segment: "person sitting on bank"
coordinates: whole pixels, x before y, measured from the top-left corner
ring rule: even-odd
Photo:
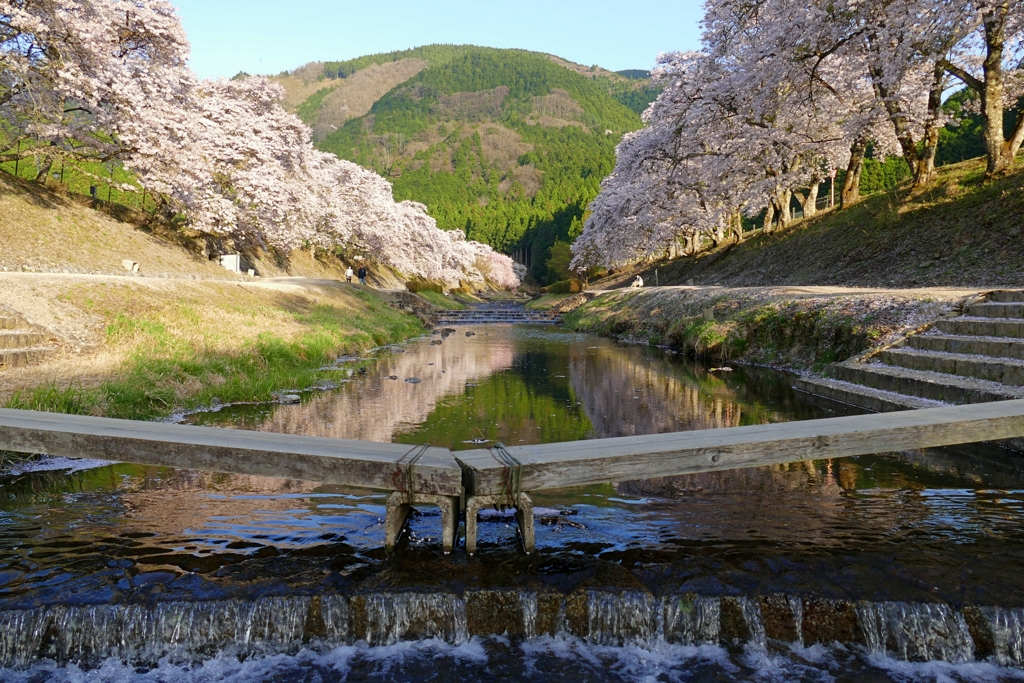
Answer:
[[[641,276],[638,274],[636,278],[631,285],[631,288],[641,288],[644,286],[644,282]]]
[[[345,272],[346,282],[351,283],[353,278],[355,274],[350,265]]]
[[[366,278],[368,274],[367,270],[365,266],[361,266],[358,271],[358,276],[360,284],[364,286],[366,285]]]

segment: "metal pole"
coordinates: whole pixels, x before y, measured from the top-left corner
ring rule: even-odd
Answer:
[[[108,200],[107,198],[108,204],[112,201],[111,200],[112,187],[114,176],[114,168],[112,162],[110,169],[110,182],[108,185]]]
[[[18,142],[18,148],[15,165],[15,176],[18,177],[19,175],[20,156],[21,144],[21,139]]]

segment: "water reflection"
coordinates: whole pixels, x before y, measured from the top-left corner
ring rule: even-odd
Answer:
[[[336,390],[317,395],[299,405],[267,407],[240,406],[191,417],[198,424],[228,424],[257,430],[406,443],[429,443],[458,450],[494,442],[516,445],[736,426],[821,416],[829,411],[796,402],[785,375],[755,370],[711,371],[703,365],[662,350],[622,345],[605,339],[546,328],[495,326],[417,342],[401,352],[385,352],[366,373],[355,373]]]

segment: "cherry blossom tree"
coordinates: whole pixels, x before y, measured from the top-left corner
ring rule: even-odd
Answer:
[[[10,150],[0,156],[5,161],[31,155],[43,158],[39,177],[45,176],[55,159],[97,161],[121,160],[132,153],[131,137],[148,126],[150,104],[180,99],[194,78],[185,66],[189,51],[188,41],[170,3],[163,0],[0,0],[0,122]]]
[[[904,157],[919,188],[932,180],[940,130],[947,120],[941,101],[955,76],[977,89],[988,112],[991,169],[1011,161],[1024,138],[1024,121],[1005,140],[994,122],[1020,91],[999,87],[1012,53],[1020,61],[1021,0],[975,0],[974,4],[953,0],[808,0],[802,4],[776,0],[709,0],[705,5],[703,48],[699,53],[663,55],[655,72],[665,89],[644,115],[645,128],[624,138],[618,149],[617,168],[604,183],[583,232],[573,249],[576,269],[598,264],[613,266],[706,243],[717,244],[730,235],[742,238],[741,217],[763,215],[765,230],[789,223],[794,198],[808,217],[816,211],[817,189],[829,171],[846,166],[842,206],[858,197],[860,174],[869,146],[877,159],[893,154]]]
[[[1008,138],[1004,126],[1004,110],[1015,105],[1024,94],[1024,0],[976,0],[970,3],[963,3],[963,12],[969,12],[974,31],[944,58],[940,60],[939,67],[944,69],[978,94],[984,123],[984,133],[987,155],[987,174],[991,176],[1004,172],[1012,167],[1016,156],[1024,142],[1024,116],[1019,117]]]
[[[315,149],[308,126],[282,108],[283,89],[264,78],[199,82],[186,66],[189,44],[172,6],[165,0],[0,0],[0,124],[12,150],[0,155],[0,161],[31,155],[44,158],[39,177],[45,177],[54,160],[119,161],[147,188],[164,201],[166,210],[183,214],[197,230],[231,237],[242,243],[288,251],[301,247],[358,250],[410,277],[482,284],[485,280],[510,289],[520,284],[510,259],[481,244],[465,240],[461,233],[441,231],[422,204],[394,202],[391,185],[373,172]]]

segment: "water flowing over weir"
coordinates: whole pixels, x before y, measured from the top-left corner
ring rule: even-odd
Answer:
[[[970,608],[961,611],[944,604],[820,600],[781,595],[750,597],[714,597],[685,594],[656,598],[647,592],[592,590],[568,595],[512,590],[483,590],[462,594],[404,592],[322,596],[137,605],[70,606],[0,612],[0,668],[24,668],[41,659],[93,668],[112,657],[137,666],[153,665],[162,660],[185,663],[224,654],[242,657],[296,652],[301,648],[326,649],[362,641],[374,647],[431,638],[459,646],[474,637],[501,636],[530,640],[542,637],[574,637],[599,646],[657,648],[660,644],[746,646],[762,651],[794,645],[837,642],[862,647],[869,653],[912,662],[939,661],[960,663],[989,658],[1003,666],[1024,667],[1024,609]]]

